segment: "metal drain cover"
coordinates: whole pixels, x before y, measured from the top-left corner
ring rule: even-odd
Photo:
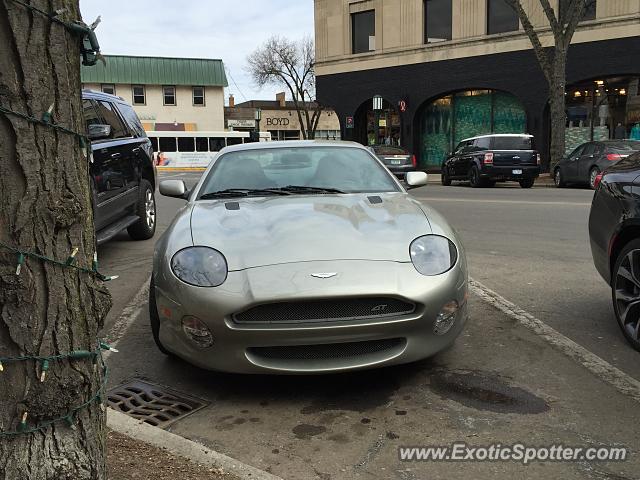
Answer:
[[[164,428],[192,413],[207,406],[207,402],[195,397],[161,386],[138,380],[134,380],[128,383],[115,387],[107,392],[107,402],[110,407],[123,413],[157,427]]]

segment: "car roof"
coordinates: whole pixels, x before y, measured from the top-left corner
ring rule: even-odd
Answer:
[[[341,147],[358,148],[367,151],[363,145],[356,142],[349,141],[335,140],[285,140],[281,141],[256,142],[240,144],[226,147],[222,150],[226,153],[237,151],[255,150],[262,149],[293,148],[333,147]]]
[[[480,135],[463,139],[460,141],[466,141],[473,140],[481,138],[490,137],[522,137],[533,138],[533,135],[529,134],[483,134],[485,135]]]
[[[103,92],[88,89],[84,89],[82,92],[82,98],[102,99],[103,100],[115,101],[121,103],[127,103],[122,97],[105,93]]]

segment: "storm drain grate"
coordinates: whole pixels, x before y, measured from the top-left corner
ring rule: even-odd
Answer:
[[[107,392],[108,405],[112,408],[151,425],[164,428],[192,413],[207,406],[207,402],[192,396],[157,385],[138,380],[134,380],[128,383],[115,387]]]

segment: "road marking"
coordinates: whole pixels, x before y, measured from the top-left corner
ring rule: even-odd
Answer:
[[[610,384],[620,392],[640,402],[640,382],[611,364],[562,334],[548,325],[488,288],[481,283],[470,278],[469,283],[470,290],[484,300],[528,328],[571,358],[583,366],[602,380]]]
[[[415,196],[418,200],[431,202],[432,201],[461,202],[501,204],[518,204],[538,206],[546,206],[550,205],[565,206],[590,206],[592,202],[569,202],[543,201],[539,202],[519,200],[504,200],[482,199],[443,198]]]
[[[144,283],[140,289],[133,298],[123,309],[113,325],[107,334],[105,340],[114,348],[141,312],[143,308],[146,304],[149,292],[150,276]],[[106,358],[110,357],[111,351],[107,351],[102,354]]]

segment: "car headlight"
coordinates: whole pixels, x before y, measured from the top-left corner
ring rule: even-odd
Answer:
[[[451,269],[455,264],[457,260],[457,250],[454,244],[445,237],[437,235],[426,235],[417,238],[410,244],[410,256],[413,264],[417,271],[423,275],[431,276],[441,274]]]
[[[171,268],[173,272],[179,279],[188,284],[200,287],[213,287],[221,285],[226,279],[228,271],[226,259],[221,253],[214,249],[207,247],[198,246],[194,247],[189,247],[179,251],[174,255],[171,261]]]

